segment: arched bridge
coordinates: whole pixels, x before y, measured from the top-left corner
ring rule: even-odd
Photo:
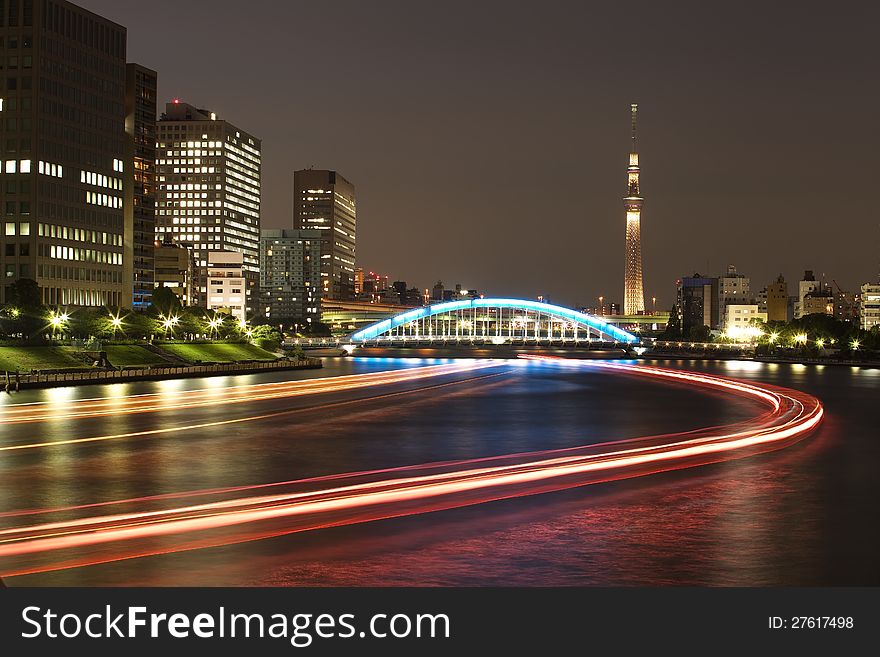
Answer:
[[[400,342],[470,342],[486,344],[547,343],[609,343],[631,345],[638,343],[639,338],[597,317],[560,306],[536,301],[500,298],[478,298],[452,301],[409,310],[393,317],[374,323],[351,334],[349,340],[354,344]]]

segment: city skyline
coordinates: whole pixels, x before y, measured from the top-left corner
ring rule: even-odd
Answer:
[[[362,229],[358,245],[358,266],[381,269],[422,287],[437,279],[460,280],[497,294],[540,295],[572,305],[594,303],[597,295],[622,302],[619,161],[627,145],[624,109],[632,97],[651,110],[644,120],[640,152],[648,173],[650,223],[643,231],[645,296],[658,296],[658,309],[672,305],[676,278],[691,274],[717,275],[733,262],[761,288],[782,273],[792,281],[808,268],[852,290],[878,277],[877,220],[864,214],[874,170],[858,108],[872,106],[877,90],[857,83],[871,74],[866,7],[828,16],[805,10],[793,16],[782,8],[760,8],[762,21],[752,21],[751,7],[709,9],[698,6],[671,11],[647,5],[585,10],[567,5],[565,25],[519,29],[531,15],[505,6],[503,28],[495,25],[491,2],[469,10],[469,25],[455,25],[456,41],[446,39],[456,12],[426,7],[417,17],[395,2],[368,8],[344,3],[320,10],[255,2],[252,21],[236,26],[244,48],[217,50],[212,29],[191,31],[188,25],[230,26],[239,14],[231,3],[215,2],[209,20],[197,3],[172,9],[181,20],[169,23],[161,18],[170,3],[158,2],[152,16],[108,0],[86,0],[82,5],[129,27],[129,59],[160,71],[159,103],[179,95],[216,110],[237,124],[257,126],[265,143],[263,228],[290,228],[292,171],[310,166],[338,169],[358,186]],[[317,51],[326,76],[301,66],[279,85],[266,61],[309,61]],[[334,22],[341,33],[329,50],[311,28],[318,20]],[[553,248],[535,248],[534,230],[557,224],[567,239],[548,239]],[[155,48],[155,34],[161,31],[169,42],[199,54],[180,63],[178,47]],[[624,45],[615,26],[631,11],[640,15]],[[432,249],[418,248],[429,235]],[[810,36],[821,28],[821,42]]]

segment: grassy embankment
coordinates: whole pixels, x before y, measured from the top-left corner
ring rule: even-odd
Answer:
[[[11,372],[19,371],[24,373],[32,370],[67,369],[88,367],[90,363],[77,357],[77,351],[71,347],[45,346],[0,346],[0,371],[5,370]]]
[[[0,346],[0,374],[4,371],[28,373],[34,370],[59,370],[91,367],[91,361],[74,347],[60,346]],[[190,344],[180,343],[156,345],[169,353],[191,363],[204,362],[227,363],[239,361],[271,361],[277,358],[275,354],[250,344],[222,343]],[[127,367],[132,368],[168,364],[162,357],[139,345],[106,345],[104,349],[111,364],[115,367]]]
[[[110,363],[115,367],[148,367],[152,365],[158,365],[167,364],[167,361],[160,356],[138,345],[107,345],[103,348],[107,353],[107,357]]]
[[[252,344],[242,343],[170,343],[157,345],[162,349],[178,357],[191,363],[202,362],[226,363],[247,360],[263,360],[267,361],[276,360],[277,356]]]

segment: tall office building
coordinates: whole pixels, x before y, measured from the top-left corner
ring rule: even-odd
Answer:
[[[0,144],[3,150],[0,165],[0,206],[4,213],[0,235],[0,301],[6,301],[6,287],[18,279],[35,279],[40,287],[43,303],[57,305],[126,306],[132,285],[124,276],[123,176],[126,172],[125,149],[126,28],[63,0],[11,0],[0,4],[0,37],[4,50],[4,66],[0,76]]]
[[[692,328],[711,327],[713,318],[717,313],[718,293],[718,279],[705,277],[696,273],[691,277],[684,277],[677,282],[677,307],[683,333],[686,337]]]
[[[623,199],[626,212],[626,236],[624,310],[625,315],[643,314],[645,307],[643,285],[641,240],[640,233],[640,218],[643,201],[640,191],[640,169],[636,143],[637,131],[637,104],[631,104],[632,133],[632,147],[629,158],[627,195]]]
[[[125,279],[132,282],[131,309],[144,310],[150,305],[154,281],[156,174],[157,73],[149,68],[129,63],[127,67],[125,112],[125,130],[128,137],[128,149],[124,178],[125,257],[124,261]]]
[[[767,286],[767,309],[768,321],[776,321],[785,322],[789,321],[789,315],[788,310],[789,302],[788,285],[781,273],[775,282],[771,283]]]
[[[208,256],[211,251],[234,251],[242,254],[246,294],[246,313],[256,313],[259,300],[259,263],[261,164],[261,140],[218,117],[216,113],[175,100],[167,105],[158,123],[156,233],[160,242],[167,236],[191,248],[195,262],[193,289],[194,305],[207,307],[207,278]]]
[[[736,265],[729,264],[726,273],[718,277],[717,290],[718,298],[714,308],[713,322],[710,326],[716,329],[724,328],[727,315],[727,306],[748,304],[752,302],[749,277],[737,272]]]
[[[323,232],[316,230],[262,230],[260,274],[262,300],[261,313],[274,324],[294,325],[299,324],[316,324],[320,322],[321,302],[321,251]]]
[[[354,284],[356,253],[356,203],[354,186],[336,171],[307,169],[294,172],[294,229],[318,229],[322,232],[321,259],[322,297],[336,299],[352,299],[354,295]]]

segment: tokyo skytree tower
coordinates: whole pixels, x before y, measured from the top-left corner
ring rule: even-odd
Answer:
[[[643,201],[640,191],[639,174],[640,176],[639,159],[636,146],[638,105],[634,103],[631,107],[632,127],[632,147],[629,157],[627,194],[623,199],[626,212],[626,240],[624,306],[623,311],[626,316],[644,313],[645,307],[643,284],[641,239],[640,234],[640,218]]]

